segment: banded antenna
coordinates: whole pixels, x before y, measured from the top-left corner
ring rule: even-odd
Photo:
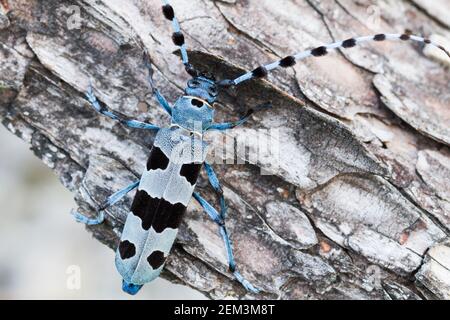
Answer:
[[[184,34],[181,32],[181,28],[179,23],[175,15],[175,12],[173,8],[169,3],[168,0],[163,0],[164,5],[162,6],[162,10],[164,17],[172,22],[172,26],[174,31],[172,35],[172,40],[174,44],[180,48],[182,61],[185,66],[186,71],[192,76],[195,77],[199,75],[198,71],[196,71],[194,67],[189,63],[189,59],[186,47]]]
[[[351,38],[346,40],[332,43],[327,45],[321,46],[292,55],[287,56],[277,61],[265,65],[261,65],[252,71],[246,73],[232,80],[228,79],[222,80],[218,82],[218,85],[226,87],[229,86],[235,86],[241,83],[254,78],[263,78],[271,71],[279,67],[285,68],[294,66],[298,61],[303,60],[309,57],[319,57],[327,55],[330,51],[342,48],[346,49],[354,47],[359,44],[369,42],[379,42],[389,40],[413,41],[433,46],[443,51],[450,59],[450,52],[440,45],[435,43],[428,39],[413,35],[407,30],[404,34],[381,34]]]

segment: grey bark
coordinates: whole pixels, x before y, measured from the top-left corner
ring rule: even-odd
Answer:
[[[272,101],[274,109],[255,116],[248,125],[228,132],[227,136],[238,141],[249,140],[248,153],[243,155],[245,163],[216,165],[230,208],[228,223],[239,267],[245,277],[263,290],[260,295],[248,294],[227,272],[225,253],[216,227],[195,203],[191,202],[176,243],[162,276],[173,281],[193,287],[211,298],[356,299],[450,299],[450,154],[449,113],[450,99],[448,63],[431,51],[427,57],[420,46],[408,43],[386,43],[365,46],[299,64],[293,69],[276,71],[265,81],[253,81],[222,94],[217,109],[219,119],[228,119],[259,103]],[[74,193],[81,211],[90,215],[108,195],[135,180],[143,170],[155,133],[128,129],[95,113],[89,106],[83,94],[91,77],[100,100],[118,113],[166,126],[169,120],[150,94],[142,61],[142,48],[149,50],[154,69],[154,81],[171,103],[180,95],[187,79],[170,38],[170,24],[162,17],[159,1],[87,0],[80,1],[2,0],[0,7],[0,118],[9,130],[29,143],[35,154],[58,174],[63,184]],[[426,35],[440,35],[449,40],[450,9],[447,1],[375,1],[255,0],[237,1],[172,1],[185,34],[193,65],[213,71],[218,78],[228,78],[260,64],[324,43],[363,34],[410,29]],[[133,195],[107,211],[107,224],[87,228],[100,241],[114,249],[131,200]],[[271,128],[279,128],[280,142],[279,170],[273,175],[260,174],[271,169],[272,155],[255,160],[250,155],[258,150],[254,135]],[[218,204],[203,175],[197,188],[210,202]],[[223,136],[212,135],[213,147],[223,144]],[[370,15],[378,9],[381,15],[377,26]],[[81,25],[77,25],[77,8],[80,8]]]

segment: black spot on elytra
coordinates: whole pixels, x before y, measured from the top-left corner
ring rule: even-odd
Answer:
[[[173,20],[175,15],[174,11],[171,5],[167,4],[163,6],[162,5],[162,10],[164,15],[166,19],[171,20]]]
[[[424,43],[427,44],[431,44],[431,40],[428,39],[424,39]]]
[[[384,41],[386,39],[386,35],[384,34],[379,34],[375,35],[373,39],[376,41]]]
[[[280,60],[279,63],[280,66],[286,68],[286,67],[290,67],[296,64],[295,57],[293,56],[286,56],[286,57]]]
[[[352,38],[348,39],[344,41],[343,40],[342,47],[345,48],[351,48],[356,46],[356,40]]]
[[[200,100],[196,99],[192,99],[191,102],[191,104],[199,108],[200,108],[205,104]]]
[[[162,151],[159,147],[153,146],[149,157],[147,163],[147,170],[153,170],[160,169],[165,170],[167,167],[169,163],[169,159],[168,158]]]
[[[321,46],[316,48],[311,51],[311,54],[316,57],[325,56],[328,52],[326,47],[325,46]]]
[[[150,266],[155,270],[157,269],[164,264],[166,257],[164,257],[164,253],[160,251],[153,251],[147,258],[147,260]]]
[[[184,36],[181,32],[174,32],[172,36],[173,43],[178,46],[182,46],[183,45],[185,41]]]
[[[118,250],[119,250],[120,257],[124,260],[133,257],[136,253],[136,249],[134,244],[127,240],[125,240],[120,242]]]
[[[154,198],[150,196],[143,190],[138,190],[131,206],[131,212],[142,220],[142,228],[147,231],[152,227],[157,233],[161,233],[164,229],[169,228],[176,229],[179,225],[186,209],[184,205],[180,203],[172,204],[164,199]]]
[[[259,66],[259,67],[253,70],[252,72],[252,76],[258,78],[262,78],[268,75],[267,69],[263,66]]]
[[[196,183],[202,164],[189,163],[187,164],[183,164],[180,171],[180,175],[186,178],[191,185],[193,185]]]

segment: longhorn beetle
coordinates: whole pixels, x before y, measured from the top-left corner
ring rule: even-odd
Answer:
[[[216,81],[213,75],[200,72],[189,63],[184,37],[173,9],[167,0],[163,0],[162,12],[165,18],[171,21],[174,31],[172,37],[174,44],[180,48],[182,61],[188,74],[192,77],[188,82],[183,94],[172,107],[153,84],[151,65],[145,52],[145,64],[149,71],[148,81],[159,104],[171,117],[171,124],[169,128],[161,128],[153,124],[123,118],[109,110],[98,102],[93,92],[92,85],[89,86],[86,96],[93,108],[100,113],[129,127],[134,128],[158,131],[144,172],[140,180],[111,195],[100,208],[96,218],[89,218],[79,213],[74,214],[77,220],[89,225],[101,224],[104,220],[104,210],[116,203],[131,191],[138,188],[128,215],[116,253],[116,267],[123,278],[122,289],[129,294],[136,294],[143,285],[159,276],[176,237],[178,227],[192,195],[218,226],[227,252],[229,269],[240,283],[249,291],[256,293],[260,291],[241,276],[236,266],[225,222],[227,208],[220,183],[211,165],[206,163],[207,145],[202,138],[208,130],[225,130],[233,128],[246,122],[253,112],[270,107],[270,102],[249,110],[246,115],[235,121],[215,124],[213,107],[220,89],[238,85],[253,78],[263,78],[272,70],[278,67],[286,68],[294,66],[297,61],[310,57],[321,57],[336,49],[349,49],[363,42],[394,40],[413,41],[436,47],[443,51],[450,57],[449,52],[443,47],[419,36],[415,36],[408,32],[401,34],[381,34],[352,38],[322,46],[292,55],[287,56],[280,60],[259,67],[236,78]],[[218,211],[194,190],[202,166],[206,171],[210,184],[220,199],[220,210]]]

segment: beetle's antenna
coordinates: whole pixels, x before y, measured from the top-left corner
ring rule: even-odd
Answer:
[[[266,65],[262,65],[253,70],[242,75],[232,80],[228,79],[222,80],[218,82],[218,85],[226,87],[229,86],[234,86],[251,79],[256,78],[262,78],[267,76],[268,72],[280,67],[285,68],[294,66],[297,61],[303,60],[309,57],[319,57],[327,55],[332,50],[343,48],[345,49],[352,48],[359,44],[367,42],[379,42],[387,40],[393,40],[414,41],[433,46],[441,50],[450,57],[450,52],[442,46],[433,42],[430,40],[418,36],[412,35],[410,31],[407,31],[402,34],[379,34],[375,35],[351,38],[343,41],[336,42],[305,51],[292,55],[287,56],[282,59]]]
[[[186,48],[184,35],[181,31],[180,25],[175,15],[174,9],[170,4],[168,0],[162,0],[163,4],[162,9],[163,14],[166,19],[171,21],[174,31],[172,35],[172,40],[174,44],[180,47],[182,61],[185,66],[186,71],[193,77],[198,76],[198,71],[189,63],[189,59]]]

